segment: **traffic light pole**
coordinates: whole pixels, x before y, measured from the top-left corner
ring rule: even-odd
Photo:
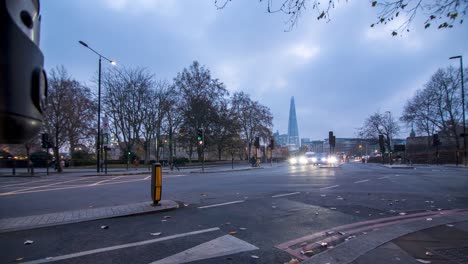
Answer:
[[[204,160],[205,162],[204,149],[205,141],[204,136],[205,132],[204,134],[204,130],[202,127],[202,142],[201,146],[202,158],[202,172],[204,172]]]

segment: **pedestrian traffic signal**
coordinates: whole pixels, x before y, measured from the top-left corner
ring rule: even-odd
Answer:
[[[259,137],[255,137],[254,145],[257,149],[258,147],[259,149],[260,145]]]
[[[273,150],[275,146],[274,147],[275,143],[274,145],[275,142],[274,139],[270,139],[270,149],[272,149]]]
[[[438,137],[438,134],[433,134],[433,146],[438,146],[440,145],[440,141]]]
[[[329,141],[330,147],[334,148],[336,144],[336,138],[333,134],[333,131],[329,131]]]
[[[42,148],[49,148],[49,142],[48,135],[47,133],[43,133],[42,136],[42,140],[41,142]]]
[[[201,129],[197,129],[197,139],[198,141],[202,141],[203,139],[203,130]]]
[[[384,138],[384,137],[381,133],[379,136],[379,144],[381,152],[382,153],[386,152],[385,151]]]
[[[201,147],[203,144],[203,140],[199,140],[198,143]]]
[[[131,152],[129,150],[127,154],[129,157],[131,154]]]

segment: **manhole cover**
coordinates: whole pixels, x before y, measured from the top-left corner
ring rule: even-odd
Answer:
[[[468,264],[468,247],[463,247],[459,248],[454,248],[440,249],[436,249],[432,250],[433,252],[438,254],[448,259],[449,260],[462,264]]]

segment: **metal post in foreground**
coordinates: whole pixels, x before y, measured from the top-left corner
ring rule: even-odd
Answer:
[[[463,64],[463,59],[461,55],[457,56],[453,56],[448,59],[459,59],[460,61],[461,84],[462,109],[463,120],[463,132],[462,137],[463,135],[464,149],[464,155],[463,157],[464,161],[464,165],[467,166],[467,150],[466,129],[465,118],[466,120],[465,113],[465,101],[464,82],[464,76],[463,71],[464,73]],[[457,164],[458,166],[458,162],[457,160]]]
[[[162,168],[160,163],[153,163],[152,165],[151,178],[151,195],[153,203],[153,205],[158,205],[159,201],[161,200],[162,190]]]

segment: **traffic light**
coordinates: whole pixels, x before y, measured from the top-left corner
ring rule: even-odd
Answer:
[[[258,147],[259,149],[260,145],[259,137],[255,137],[254,145],[257,149]]]
[[[275,147],[275,143],[274,145],[275,142],[274,139],[270,139],[270,148],[272,151]]]
[[[336,138],[333,134],[333,131],[329,131],[329,143],[332,148],[334,148],[336,144]]]
[[[204,137],[203,133],[203,129],[197,129],[197,141],[200,146],[203,145],[204,142],[202,141],[204,140],[203,135]]]
[[[127,154],[129,157],[131,154],[131,152],[129,150]]]
[[[47,133],[43,133],[42,136],[42,140],[41,142],[42,148],[49,148],[49,142],[48,135]]]
[[[440,145],[440,141],[438,137],[438,134],[433,134],[433,146],[438,146]]]
[[[381,133],[379,136],[379,144],[381,152],[382,153],[386,152],[385,151],[384,138],[384,137]]]

